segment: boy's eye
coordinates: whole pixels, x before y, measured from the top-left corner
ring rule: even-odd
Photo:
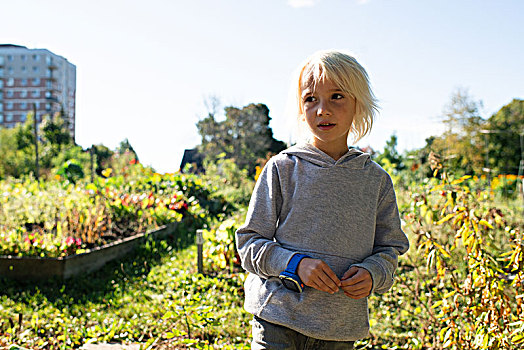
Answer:
[[[312,102],[316,101],[316,98],[313,96],[307,96],[306,98],[305,96],[304,103],[310,102]]]
[[[343,95],[339,93],[336,93],[332,95],[332,99],[341,99],[345,97]]]

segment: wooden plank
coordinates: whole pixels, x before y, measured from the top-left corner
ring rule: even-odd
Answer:
[[[19,257],[13,256],[0,256],[0,276],[20,280],[45,280],[53,278],[66,279],[81,274],[86,274],[97,270],[101,268],[110,261],[121,258],[133,250],[149,236],[155,239],[162,239],[174,233],[178,223],[172,223],[146,233],[142,233],[113,242],[81,254],[72,255],[62,258]]]

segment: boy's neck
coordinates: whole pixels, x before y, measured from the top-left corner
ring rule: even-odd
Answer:
[[[340,145],[330,145],[319,142],[314,142],[318,140],[313,140],[312,145],[328,155],[336,161],[340,159],[341,157],[347,153],[349,149],[347,145],[348,144]]]

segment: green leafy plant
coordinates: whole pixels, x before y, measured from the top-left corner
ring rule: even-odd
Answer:
[[[213,193],[206,183],[194,175],[172,174],[158,174],[136,162],[123,169],[121,174],[112,176],[113,169],[106,169],[106,177],[97,177],[93,183],[75,180],[76,176],[63,182],[62,178],[43,182],[38,182],[31,178],[20,180],[0,181],[0,238],[0,254],[24,256],[32,255],[53,257],[64,256],[84,251],[100,245],[172,222],[182,222],[180,234],[190,233],[194,238],[194,231],[211,221],[229,207],[223,198]],[[81,244],[69,245],[66,241],[70,237]],[[180,240],[186,246],[192,240],[188,237]]]

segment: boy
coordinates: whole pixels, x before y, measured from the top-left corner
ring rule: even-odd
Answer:
[[[312,55],[301,67],[297,81],[297,117],[310,133],[308,143],[289,148],[271,159],[264,168],[254,190],[245,224],[236,231],[237,247],[244,267],[249,273],[245,283],[246,298],[245,309],[254,315],[252,349],[351,349],[355,340],[367,337],[369,330],[367,296],[373,291],[382,293],[391,288],[399,254],[407,252],[409,243],[401,228],[394,190],[389,175],[366,154],[348,146],[348,137],[352,133],[357,141],[370,131],[377,106],[365,70],[352,56],[338,51],[323,51]]]

